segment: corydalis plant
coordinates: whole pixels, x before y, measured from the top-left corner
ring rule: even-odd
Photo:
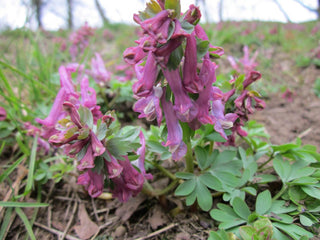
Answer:
[[[146,173],[144,167],[145,142],[142,132],[138,129],[134,129],[133,133],[122,136],[119,132],[116,124],[113,123],[115,119],[114,114],[110,113],[103,115],[100,110],[100,106],[97,105],[95,90],[89,86],[89,82],[82,65],[74,64],[66,66],[61,66],[59,69],[61,87],[57,95],[48,117],[44,119],[37,119],[38,123],[42,124],[43,128],[38,131],[41,135],[40,139],[44,138],[49,140],[52,145],[63,149],[65,154],[71,158],[77,159],[77,169],[83,173],[78,178],[78,184],[82,184],[92,197],[98,197],[103,191],[105,184],[110,187],[113,195],[121,201],[127,201],[130,197],[138,194],[142,189],[145,178],[151,179],[152,175]],[[77,82],[72,81],[71,73],[78,71]],[[128,152],[131,156],[138,156],[134,162],[129,161]],[[128,136],[132,138],[129,141]],[[142,146],[138,148],[137,144]]]
[[[124,58],[127,63],[134,65],[138,81],[134,83],[133,88],[134,95],[138,99],[134,107],[135,111],[140,112],[139,117],[144,117],[150,120],[157,119],[158,126],[162,123],[163,112],[166,119],[168,133],[167,140],[163,145],[169,147],[174,160],[179,160],[186,154],[187,148],[183,140],[183,133],[180,122],[187,123],[191,129],[196,130],[203,124],[211,124],[215,126],[215,130],[227,139],[224,129],[232,127],[237,115],[232,113],[224,115],[223,94],[221,90],[213,85],[216,80],[215,73],[217,66],[212,60],[219,57],[224,53],[222,48],[211,45],[205,32],[198,23],[202,14],[197,6],[191,5],[185,14],[180,15],[180,1],[151,1],[144,12],[134,15],[134,19],[142,28],[144,35],[136,42],[139,46],[127,48],[124,53]]]

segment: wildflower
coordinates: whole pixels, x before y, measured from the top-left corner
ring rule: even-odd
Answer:
[[[162,119],[162,111],[160,105],[160,99],[163,93],[163,91],[161,87],[153,87],[153,91],[152,92],[149,96],[141,98],[135,103],[133,108],[135,112],[140,112],[139,118],[144,118],[144,117],[149,121],[151,121],[157,118],[158,126],[160,126]]]
[[[7,115],[6,110],[2,107],[0,107],[0,121],[4,121],[6,119]]]
[[[78,179],[77,184],[82,185],[85,187],[86,191],[88,191],[89,195],[94,198],[97,197],[102,194],[104,186],[104,174],[96,172],[90,169],[89,169],[78,177]]]
[[[179,69],[173,70],[171,71],[167,69],[163,69],[163,73],[165,77],[168,82],[171,89],[175,97],[174,109],[176,112],[178,119],[184,122],[191,122],[196,116],[198,112],[197,106],[195,104],[184,90],[182,83],[181,77],[180,76]]]
[[[91,71],[87,71],[88,74],[93,78],[96,83],[102,86],[106,85],[106,83],[110,81],[111,75],[106,69],[102,58],[101,58],[100,54],[96,53],[95,54],[95,58],[92,58],[91,63]]]
[[[38,151],[40,151],[40,149],[43,149],[45,154],[47,155],[49,153],[50,147],[49,143],[46,141],[41,137],[40,137],[42,130],[33,125],[29,122],[25,122],[24,125],[24,127],[27,131],[26,135],[31,136],[33,137],[38,136],[37,143],[38,141]]]
[[[289,89],[285,89],[287,90],[281,95],[282,98],[287,100],[289,102],[293,102],[293,98],[295,95],[295,93]]]
[[[180,125],[179,121],[175,114],[173,105],[165,99],[165,92],[161,98],[161,102],[165,116],[167,125],[168,133],[167,140],[164,146],[169,146],[169,150],[172,154],[172,159],[176,160],[180,160],[186,153],[187,149],[186,144],[183,142],[182,137],[182,129]]]
[[[132,165],[127,157],[128,156],[122,156],[126,159],[125,160],[121,160],[117,162],[123,167],[123,170],[119,176],[112,178],[112,181],[114,185],[114,187],[111,191],[113,195],[119,199],[119,201],[124,202],[128,201],[130,197],[135,197],[137,194],[141,192],[143,185],[144,181],[144,177],[143,174],[138,172]]]
[[[94,31],[93,28],[89,27],[87,21],[82,27],[75,32],[71,34],[69,38],[72,44],[69,50],[71,56],[74,61],[80,52],[82,54],[84,50],[89,44],[89,38],[94,35]]]

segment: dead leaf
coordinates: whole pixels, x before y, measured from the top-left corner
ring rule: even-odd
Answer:
[[[121,218],[121,221],[124,222],[128,220],[130,218],[140,205],[141,203],[145,201],[146,197],[145,195],[141,194],[140,194],[136,197],[131,199],[116,210],[115,215]]]
[[[99,229],[98,225],[93,222],[89,217],[85,208],[85,206],[84,204],[80,204],[78,212],[78,217],[80,221],[80,225],[78,225],[74,226],[75,231],[78,236],[82,239],[88,239],[98,232],[99,230]]]
[[[157,206],[153,209],[152,214],[149,218],[149,222],[152,229],[155,230],[159,227],[167,223],[168,221],[168,217],[166,216],[161,208],[162,207]]]

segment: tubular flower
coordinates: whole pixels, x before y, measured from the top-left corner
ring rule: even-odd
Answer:
[[[109,82],[111,78],[111,74],[106,70],[104,62],[99,53],[95,53],[95,58],[92,58],[91,61],[91,71],[87,71],[88,74],[91,75],[95,82],[102,86],[104,86]]]
[[[186,153],[187,149],[186,145],[183,141],[182,138],[182,129],[176,116],[174,110],[174,108],[171,102],[169,102],[165,99],[165,95],[164,93],[161,99],[161,102],[164,112],[166,120],[168,132],[167,142],[163,145],[165,146],[169,146],[169,150],[173,155],[172,154],[172,159],[176,160],[180,160]]]

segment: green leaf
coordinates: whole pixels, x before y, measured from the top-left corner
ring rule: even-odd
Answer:
[[[22,156],[12,164],[11,163],[10,167],[5,170],[0,176],[0,183],[6,179],[18,166],[26,157],[24,154],[23,156]]]
[[[242,219],[247,220],[249,216],[251,213],[248,206],[247,205],[240,197],[235,197],[232,204],[234,209],[235,213],[242,218]]]
[[[98,124],[97,131],[96,130],[96,135],[99,141],[100,139],[100,141],[103,140],[105,138],[108,130],[108,128],[105,122],[101,122],[103,123]]]
[[[175,191],[175,195],[178,196],[186,196],[192,193],[196,186],[196,181],[195,179],[191,179],[189,180],[188,180],[179,185]]]
[[[36,158],[38,142],[37,143],[38,137],[38,135],[36,135],[34,139],[32,147],[31,152],[29,163],[28,175],[27,180],[27,184],[25,188],[24,194],[29,194],[33,186],[34,180],[34,173]]]
[[[273,161],[273,166],[275,170],[280,177],[283,182],[286,182],[290,175],[291,171],[291,164],[287,161],[284,160],[280,157],[276,157]]]
[[[208,161],[207,153],[206,150],[199,146],[196,146],[195,150],[193,151],[195,151],[195,155],[198,163],[201,170],[203,170],[209,166],[210,162],[211,161]]]
[[[50,205],[45,203],[40,203],[24,202],[12,202],[4,201],[0,201],[0,206],[3,207],[16,207],[29,208],[42,207],[46,207]]]
[[[279,229],[283,231],[293,238],[298,240],[299,239],[303,236],[308,236],[306,237],[312,238],[313,236],[313,234],[302,228],[294,224],[285,224],[278,222],[274,222],[273,225]]]
[[[258,214],[263,215],[268,212],[269,209],[271,208],[272,202],[271,194],[270,194],[269,190],[266,190],[262,192],[257,196],[255,209]]]
[[[273,175],[269,174],[259,174],[261,175],[256,175],[254,179],[254,182],[258,183],[263,184],[271,182],[277,181],[277,177]]]
[[[143,12],[139,12],[139,17],[143,20],[145,20],[149,18],[153,17],[162,10],[160,6],[156,0],[152,0],[145,5],[147,5],[145,10]]]
[[[245,188],[241,188],[241,190],[246,192],[247,193],[251,195],[256,196],[257,192],[257,190],[255,188],[251,187],[243,187]]]
[[[208,189],[204,184],[199,181],[197,181],[196,188],[195,190],[197,195],[197,201],[199,205],[200,208],[204,211],[209,211],[209,210],[212,206],[213,200],[212,202],[212,197],[209,190]]]
[[[206,136],[205,135],[205,139],[210,140],[208,141],[219,142],[226,142],[227,140],[222,137],[218,132],[214,132],[210,134]]]
[[[191,206],[196,200],[197,195],[195,189],[193,192],[186,197],[186,204],[187,206]]]
[[[5,212],[5,216],[3,217],[0,231],[0,239],[5,239],[4,237],[6,233],[8,227],[11,222],[10,220],[12,216],[13,208],[7,208]]]
[[[300,146],[294,143],[286,143],[288,144],[279,145],[275,145],[271,146],[274,152],[277,152],[284,153],[288,151],[299,147]]]
[[[21,208],[16,207],[15,210],[16,212],[19,216],[25,226],[26,229],[28,233],[30,238],[32,239],[30,240],[36,240],[35,236],[33,232],[31,224],[28,219],[24,212],[21,209]]]
[[[309,218],[305,215],[303,214],[302,213],[299,217],[300,221],[300,223],[304,226],[310,227],[311,226],[315,223]]]
[[[182,21],[181,22],[181,26],[184,31],[189,34],[191,34],[194,30],[194,25],[189,23],[188,21],[184,20]]]
[[[209,41],[205,40],[197,39],[197,58],[199,62],[205,55],[208,52],[209,48]]]
[[[200,174],[199,180],[205,185],[211,189],[218,191],[223,191],[225,190],[221,182],[218,178],[214,176],[209,173],[205,173],[201,175]]]
[[[303,186],[301,187],[304,192],[310,196],[317,199],[320,199],[320,189],[312,186]]]
[[[81,104],[78,110],[80,116],[80,120],[83,125],[85,125],[86,124],[91,130],[93,127],[93,116],[91,110],[87,108],[82,106]]]
[[[173,18],[174,17],[179,17],[181,12],[180,0],[165,0],[165,9],[170,9],[174,10]]]
[[[299,185],[313,185],[319,182],[318,181],[318,180],[314,178],[310,177],[301,177],[301,178],[293,180],[290,184]],[[288,184],[289,186],[289,183]]]
[[[191,173],[185,172],[178,172],[175,174],[177,178],[186,179],[191,179],[195,177],[195,175]]]
[[[206,240],[225,240],[223,239],[222,239],[218,233],[213,231],[210,231],[209,236],[210,237]]]
[[[210,215],[211,217],[212,218],[217,221],[222,222],[231,222],[236,220],[240,218],[239,217],[232,215],[231,215],[228,213],[223,211],[223,210],[218,209],[214,209],[210,211]]]
[[[170,70],[174,70],[177,69],[181,62],[183,55],[183,49],[181,45],[173,51],[170,56],[167,64],[167,68]]]

